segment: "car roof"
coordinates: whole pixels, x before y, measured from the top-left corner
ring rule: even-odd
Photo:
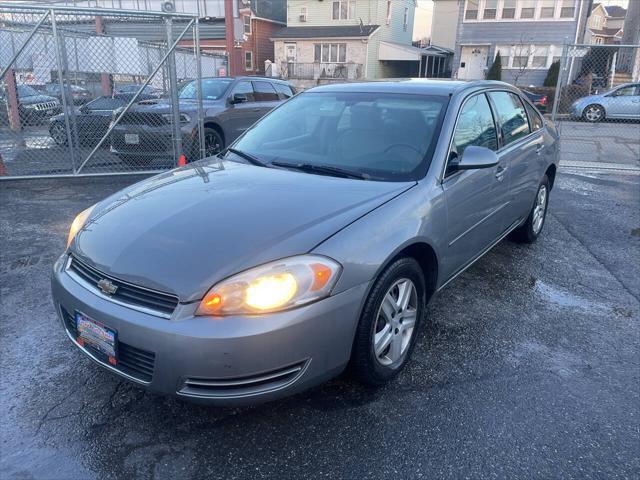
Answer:
[[[276,83],[282,83],[289,84],[286,80],[281,79],[272,77],[260,76],[250,76],[247,75],[243,76],[235,76],[231,77],[229,76],[207,77],[203,77],[203,80],[208,79],[218,79],[239,80],[261,80],[270,81]]]
[[[345,83],[318,86],[307,91],[320,92],[347,92],[380,93],[397,93],[414,94],[437,95],[452,95],[469,89],[492,88],[498,87],[513,90],[513,86],[507,83],[498,81],[474,81],[448,80],[417,78],[403,79],[381,80],[367,82]]]

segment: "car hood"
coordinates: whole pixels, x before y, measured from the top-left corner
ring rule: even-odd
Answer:
[[[598,94],[594,95],[591,95],[583,97],[579,99],[574,103],[576,104],[582,104],[589,103],[597,101],[601,101],[604,96],[603,94]]]
[[[384,203],[414,186],[415,182],[396,183],[355,180],[308,174],[292,171],[259,167],[214,159],[210,159],[145,180],[111,196],[97,205],[84,227],[77,235],[71,247],[73,253],[99,270],[138,285],[176,294],[183,303],[198,300],[217,282],[233,274],[263,263],[293,255],[306,253],[333,234]]]
[[[26,105],[41,103],[54,102],[58,102],[58,100],[54,97],[49,96],[45,95],[31,95],[19,98],[19,103]]]

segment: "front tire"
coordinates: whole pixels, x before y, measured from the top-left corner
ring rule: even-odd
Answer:
[[[605,112],[604,108],[600,105],[596,104],[592,104],[587,106],[584,110],[582,116],[585,121],[592,123],[596,123],[601,121],[605,119]]]
[[[534,243],[538,237],[542,232],[546,218],[550,187],[550,183],[547,175],[545,175],[538,189],[534,203],[529,215],[524,224],[512,232],[511,239],[519,243]]]
[[[366,301],[355,336],[351,360],[351,369],[358,380],[368,385],[381,385],[393,379],[406,365],[413,349],[426,304],[426,289],[422,269],[415,259],[408,257],[402,257],[387,267],[377,279]]]
[[[65,146],[67,143],[67,138],[66,129],[64,125],[60,122],[54,122],[50,127],[49,131],[51,136],[55,143],[59,146]]]

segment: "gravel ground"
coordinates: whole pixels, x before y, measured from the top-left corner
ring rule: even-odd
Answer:
[[[150,394],[101,370],[72,346],[56,318],[50,296],[49,277],[52,261],[63,249],[70,220],[78,211],[131,182],[132,178],[92,178],[0,182],[0,227],[2,231],[0,350],[0,478],[108,479],[115,478],[465,478],[639,478],[640,470],[640,174],[579,170],[562,170],[551,196],[550,215],[541,239],[531,247],[502,242],[433,300],[428,310],[430,325],[423,329],[410,366],[390,386],[372,391],[341,377],[294,397],[256,407],[239,409],[208,408]]]

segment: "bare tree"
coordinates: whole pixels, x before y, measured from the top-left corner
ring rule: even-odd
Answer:
[[[521,34],[519,42],[512,45],[514,54],[512,63],[513,65],[513,73],[512,73],[514,85],[518,85],[520,79],[525,73],[528,67],[528,63],[531,56],[533,53],[535,56],[535,52],[532,48],[531,43],[532,43],[531,38],[524,34]]]

